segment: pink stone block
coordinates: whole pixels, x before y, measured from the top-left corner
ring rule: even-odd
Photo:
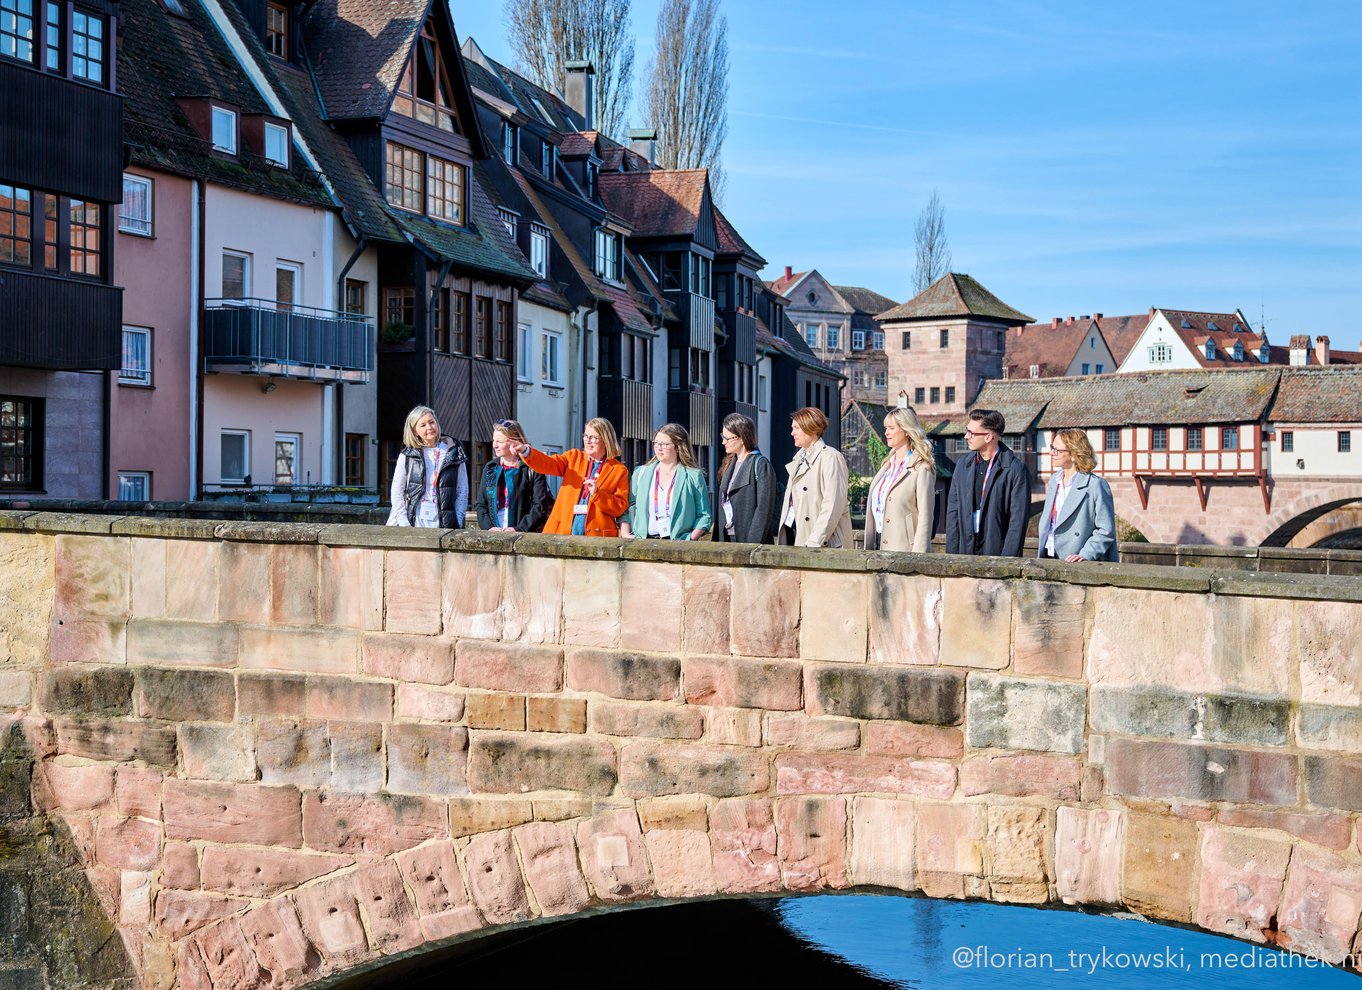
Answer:
[[[463,718],[465,707],[465,695],[461,692],[433,689],[417,684],[402,683],[397,686],[397,714],[399,718],[435,721],[457,722]]]
[[[1057,809],[1055,847],[1056,892],[1065,904],[1116,905],[1121,903],[1119,882],[1124,854],[1126,815],[1125,810],[1107,809],[1082,809],[1062,806]]]
[[[56,537],[53,620],[80,617],[99,617],[113,619],[127,619],[130,605],[130,544],[128,538],[104,536],[60,534]]]
[[[502,602],[503,567],[502,555],[473,553],[446,554],[443,579],[444,628],[451,637],[487,640],[502,639],[503,615]]]
[[[198,892],[173,889],[162,889],[155,899],[155,920],[157,928],[162,934],[172,939],[178,939],[219,919],[230,916],[246,906],[248,902],[239,898],[232,898]]]
[[[717,568],[686,565],[684,569],[684,614],[683,627],[686,653],[692,655],[702,654],[725,655],[730,654],[730,617],[733,581],[731,572]]]
[[[213,990],[254,990],[262,985],[266,979],[237,922],[232,918],[202,932],[197,939],[202,956]]]
[[[165,615],[171,618],[211,622],[217,619],[219,543],[201,540],[166,540],[165,545],[165,571],[170,577],[165,586]]]
[[[563,681],[563,650],[559,648],[482,642],[475,640],[460,640],[454,650],[454,680],[459,686],[492,690],[546,693],[560,691]]]
[[[636,813],[627,808],[584,819],[577,825],[577,839],[585,875],[598,899],[609,901],[627,901],[651,896],[654,888],[644,842]]]
[[[960,764],[960,781],[962,792],[969,796],[988,793],[1012,796],[1042,796],[1065,801],[1078,801],[1084,767],[1081,759],[1042,755],[1021,754],[1005,756],[982,756],[970,758]]]
[[[197,939],[189,938],[180,942],[177,950],[178,968],[178,983],[180,990],[213,990],[212,982]]]
[[[986,807],[979,805],[946,805],[920,804],[916,807],[917,827],[915,842],[918,883],[929,897],[958,898],[987,895],[987,887],[984,878],[984,843],[987,831]]]
[[[256,907],[242,915],[239,921],[242,932],[262,967],[269,972],[275,986],[304,986],[322,976],[321,957],[304,933],[293,901],[284,896]]]
[[[1345,851],[1351,843],[1352,833],[1352,821],[1347,815],[1296,813],[1241,807],[1224,809],[1218,816],[1220,822],[1225,825],[1255,828],[1267,828],[1278,829],[1298,838],[1338,851]]]
[[[437,940],[481,928],[482,919],[470,901],[451,842],[438,841],[396,854],[394,859],[414,897],[422,932],[428,940]]]
[[[800,606],[800,572],[750,568],[736,572],[733,579],[732,600],[731,648],[734,654],[761,657],[797,657],[799,652]]]
[[[136,617],[159,617],[164,614],[166,599],[166,540],[134,537],[131,541],[131,616]]]
[[[845,799],[838,797],[797,797],[776,800],[775,817],[779,840],[779,856],[786,889],[800,891],[844,888],[850,885],[846,868],[847,850],[847,812]]]
[[[349,856],[306,853],[292,850],[207,846],[202,851],[201,883],[204,889],[246,897],[269,897],[354,864],[355,860]]]
[[[860,745],[861,737],[860,722],[831,718],[813,718],[797,713],[772,713],[766,717],[765,741],[767,745],[809,751],[831,751],[856,749]]]
[[[884,756],[950,759],[959,759],[964,749],[963,729],[956,727],[942,727],[900,722],[874,721],[867,724],[865,731],[867,754]]]
[[[273,545],[229,541],[222,543],[219,562],[218,607],[218,618],[224,622],[268,623],[271,615],[271,574]]]
[[[645,839],[649,856],[654,868],[654,875],[657,895],[668,898],[690,898],[715,894],[718,889],[708,835],[704,831],[687,829],[655,829],[646,833]]]
[[[200,888],[200,875],[197,849],[191,844],[180,842],[166,842],[162,854],[160,883],[163,888],[190,890]]]
[[[843,754],[782,753],[775,758],[777,794],[838,794],[875,792],[910,795],[943,800],[951,797],[955,790],[956,770],[954,765],[943,761],[913,760]]]
[[[239,662],[241,668],[337,674],[354,674],[358,669],[358,634],[352,630],[279,627],[275,628],[244,628],[240,630]]]
[[[315,677],[308,677],[305,713],[308,718],[385,722],[391,721],[393,709],[393,686],[385,682],[369,682],[343,678]]]
[[[620,648],[664,652],[676,652],[682,648],[682,623],[685,598],[683,583],[684,568],[670,564],[629,562],[624,565],[624,573],[621,586]]]
[[[573,914],[583,909],[590,901],[590,896],[578,865],[577,849],[571,825],[557,822],[531,822],[512,829],[514,840],[519,848],[527,884],[539,907],[542,917]]]
[[[385,629],[391,633],[409,633],[438,636],[441,631],[441,613],[442,595],[440,577],[440,554],[434,552],[389,550],[387,554],[385,592]]]
[[[516,857],[510,830],[499,830],[474,837],[462,851],[472,900],[489,925],[508,924],[528,920],[531,916],[527,892]]]
[[[165,782],[163,798],[167,838],[218,842],[297,847],[301,844],[302,834],[299,791],[292,787],[275,787],[247,784],[170,780]]]
[[[622,563],[617,561],[565,560],[564,565],[564,593],[562,606],[563,628],[563,643],[572,645],[610,648],[617,645],[620,627]]]
[[[121,870],[145,871],[154,869],[159,860],[162,832],[160,823],[133,818],[121,818],[102,814],[96,821],[96,855],[101,864]]]
[[[1292,950],[1306,953],[1334,964],[1342,963],[1350,951],[1357,931],[1358,918],[1362,913],[1362,867],[1334,854],[1300,845],[1292,856],[1289,875],[1282,900],[1279,928],[1288,938]]]
[[[416,909],[406,892],[397,865],[390,860],[384,860],[359,869],[353,877],[357,900],[375,948],[386,956],[409,949],[421,943],[423,937],[418,922]]]
[[[302,823],[307,845],[313,849],[345,853],[387,855],[419,844],[433,838],[448,837],[447,812],[442,803],[424,798],[404,795],[381,795],[370,797],[359,795],[309,791],[303,800]]]
[[[123,766],[118,768],[116,782],[116,802],[119,813],[127,816],[161,819],[163,773],[158,770]]]
[[[711,810],[709,832],[718,892],[729,894],[770,892],[781,889],[780,866],[777,857],[777,834],[772,806],[769,800],[736,798],[718,801]]]
[[[802,665],[796,662],[759,661],[714,657],[696,657],[685,661],[682,668],[685,696],[688,704],[762,709],[769,711],[800,711],[804,706]]]
[[[103,765],[64,766],[50,762],[41,763],[40,773],[45,789],[33,796],[43,809],[72,811],[96,809],[112,801],[114,790],[114,774],[112,766]]]
[[[1288,861],[1292,853],[1292,844],[1212,826],[1203,829],[1201,849],[1201,870],[1196,921],[1202,928],[1261,943],[1266,942],[1274,920],[1278,916]]]
[[[295,892],[293,896],[301,926],[308,940],[319,952],[327,970],[334,972],[343,971],[369,958],[371,954],[356,895],[354,877],[347,875],[318,883]]]
[[[426,636],[413,636],[372,633],[364,636],[362,642],[362,663],[365,673],[404,682],[441,685],[450,683],[454,675],[453,642]]]
[[[274,548],[271,572],[271,606],[270,623],[278,625],[314,625],[319,621],[319,586],[320,578],[318,566],[319,548],[314,545],[276,544]]]
[[[327,547],[322,549],[320,561],[321,576],[318,606],[321,624],[372,630],[382,629],[383,619],[383,550]]]
[[[68,618],[53,618],[50,631],[50,657],[53,663],[87,663],[123,665],[127,659],[126,624],[123,620],[107,620],[99,619],[83,620]]]
[[[917,886],[914,877],[914,840],[916,817],[914,805],[909,801],[861,796],[852,801],[850,876],[852,884],[915,890]]]
[[[118,922],[121,926],[146,926],[151,918],[151,898],[153,873],[144,871],[124,871],[121,875],[121,892]]]

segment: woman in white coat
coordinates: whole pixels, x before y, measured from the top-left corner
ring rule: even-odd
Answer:
[[[1092,472],[1096,463],[1095,455],[1085,432],[1078,429],[1065,429],[1054,434],[1050,449],[1052,464],[1057,469],[1047,484],[1046,499],[1039,523],[1039,556],[1075,563],[1085,561],[1115,561],[1119,559],[1116,535],[1114,502],[1109,483]]]
[[[883,422],[889,453],[871,483],[867,495],[865,531],[865,549],[929,553],[934,521],[934,501],[936,481],[935,453],[912,409],[900,407],[890,410]]]
[[[821,438],[828,425],[827,416],[818,408],[806,407],[792,413],[791,435],[798,450],[795,459],[786,467],[789,477],[782,504],[777,544],[813,547],[852,547],[852,529],[848,501],[848,467],[841,452],[825,444]]]

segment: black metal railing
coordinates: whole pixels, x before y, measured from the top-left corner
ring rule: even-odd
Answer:
[[[367,383],[375,365],[375,327],[367,317],[257,298],[235,299],[212,298],[204,301],[205,359],[209,370],[246,372],[277,377]]]

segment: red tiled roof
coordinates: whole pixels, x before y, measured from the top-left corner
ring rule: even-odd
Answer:
[[[708,169],[678,170],[655,169],[647,172],[605,173],[599,176],[600,195],[607,208],[633,222],[636,236],[694,235],[708,180]]]
[[[597,137],[599,132],[595,131],[587,131],[585,132],[569,132],[564,135],[559,147],[560,156],[578,157],[596,154]]]
[[[788,289],[797,283],[807,275],[810,271],[802,271],[800,272],[793,272],[788,276],[782,276],[773,280],[767,281],[766,284],[772,291],[783,296]]]
[[[1265,340],[1235,313],[1209,313],[1158,308],[1174,331],[1190,349],[1202,368],[1243,368],[1248,363],[1259,363],[1256,353]],[[1207,359],[1205,349],[1208,340],[1215,343],[1215,357]],[[1234,360],[1233,353],[1236,342],[1241,344],[1244,352],[1242,360]],[[1269,364],[1273,360],[1269,353]]]
[[[748,255],[756,259],[759,267],[765,266],[765,260],[737,232],[725,215],[716,206],[714,210],[715,222],[720,254],[729,254]]]
[[[1110,351],[1117,366],[1123,362],[1148,324],[1151,314],[1147,313],[1134,316],[1122,316],[1108,317],[1099,315],[1094,319]]]
[[[1064,375],[1072,362],[1075,354],[1089,334],[1093,320],[1078,320],[1071,322],[1033,324],[1009,329],[1006,333],[1004,364],[1009,379],[1032,377],[1031,367],[1038,368],[1035,377],[1055,377]]]

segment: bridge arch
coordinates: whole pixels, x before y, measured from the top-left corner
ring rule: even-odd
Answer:
[[[1362,505],[1362,486],[1355,483],[1324,486],[1315,491],[1292,493],[1269,517],[1266,524],[1270,529],[1261,546],[1288,547],[1294,538],[1314,522],[1337,510],[1351,506]]]
[[[0,704],[31,747],[32,817],[69,828],[89,882],[147,988],[299,987],[516,925],[603,909],[722,896],[764,896],[858,889],[1124,911],[1341,960],[1358,936],[1362,878],[1356,842],[1362,760],[1355,711],[1362,694],[1362,597],[1352,580],[1131,565],[1068,567],[1051,562],[371,529],[0,514]]]

